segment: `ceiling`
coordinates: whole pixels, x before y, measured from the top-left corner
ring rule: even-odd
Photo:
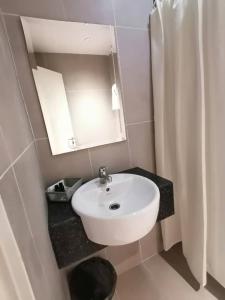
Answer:
[[[71,22],[58,21],[25,17],[21,17],[23,27],[26,41],[29,53],[37,52],[52,53],[67,53],[80,54],[103,55],[108,55],[113,52],[116,52],[115,34],[113,26]]]

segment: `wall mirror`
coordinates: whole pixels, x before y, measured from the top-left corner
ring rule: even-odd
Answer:
[[[53,156],[54,155],[121,141],[126,139],[121,93],[117,53],[114,26],[49,20],[25,17],[21,17],[31,67],[48,135]]]

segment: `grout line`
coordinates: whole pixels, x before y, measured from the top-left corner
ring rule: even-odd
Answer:
[[[6,152],[7,159],[9,163],[9,165],[3,172],[0,176],[0,181],[4,176],[9,170],[11,165],[11,159],[9,155],[8,154],[8,149],[7,145],[3,131],[2,127],[0,125],[0,135],[2,139],[3,146],[5,149],[7,153]]]
[[[121,91],[122,99],[121,99],[123,111],[123,115],[125,126],[125,131],[128,148],[128,154],[129,166],[132,167],[132,159],[130,143],[129,139],[128,132],[126,125],[127,122],[126,121],[125,102],[124,89],[124,82],[122,68],[121,63],[120,50],[118,38],[118,34],[116,26],[116,24],[115,9],[113,0],[110,1],[112,1],[113,9],[114,20],[115,26],[114,30],[115,34],[115,38],[117,51],[117,59],[119,75],[118,81],[119,79],[121,86]]]
[[[126,133],[127,144],[128,148],[128,152],[129,166],[132,167],[133,166],[132,162],[132,158],[131,149],[129,137],[128,130],[126,129],[127,132]]]
[[[28,111],[28,110],[23,93],[23,91],[20,82],[19,78],[16,64],[12,47],[8,33],[6,22],[4,17],[1,17],[2,20],[5,33],[8,45],[11,59],[12,59],[13,65],[13,67],[15,74],[16,79],[19,89],[22,99],[22,102],[24,106],[26,113],[27,117],[30,127],[31,132],[34,140],[35,138],[35,136],[33,128]],[[18,100],[19,102],[19,99]]]
[[[23,260],[22,252],[18,244],[18,242],[16,239],[15,233],[12,227],[12,225],[9,218],[6,210],[5,205],[1,196],[0,194],[0,202],[2,214],[4,219],[5,219],[6,223],[5,225],[8,227],[8,233],[12,240],[15,250],[14,256],[15,255],[19,261],[20,268],[22,273],[20,275],[24,274],[23,275],[23,276],[25,280],[24,285],[25,283],[24,287],[26,286],[28,289],[28,293],[32,300],[35,300],[36,298],[34,294],[34,290],[29,276],[28,271],[25,265],[24,258]],[[9,269],[10,273],[11,273],[11,268]]]
[[[17,162],[23,155],[31,146],[34,142],[33,140],[27,147],[26,145],[26,147],[18,156],[7,168],[0,176],[0,180],[4,177],[11,167],[13,168],[13,167]]]
[[[118,290],[116,288],[115,293],[115,295],[117,299],[115,300],[120,300],[119,293],[118,295]]]
[[[143,255],[142,248],[140,240],[138,240],[139,248],[140,256],[141,262],[142,264],[143,259]]]
[[[111,89],[109,87],[108,89],[98,88],[86,89],[82,88],[84,89],[66,89],[66,92],[69,93],[74,93],[84,91],[110,91],[111,93]]]
[[[107,260],[109,260],[109,258],[107,250],[108,247],[107,246],[104,250],[104,253]]]
[[[60,5],[62,10],[63,20],[68,21],[70,21],[68,19],[68,15],[65,8],[63,0],[59,0]]]
[[[153,120],[147,120],[149,121],[144,121],[129,123],[124,124],[127,126],[142,125],[140,124],[152,123],[155,121]]]
[[[114,27],[124,29],[138,30],[143,31],[148,31],[148,27],[136,27],[125,25],[117,25],[117,23],[115,13],[115,6],[113,0],[111,0],[113,12],[114,26]],[[62,20],[66,22],[74,22],[76,21],[72,21],[68,18],[64,5],[63,6],[63,1],[60,0],[59,2],[60,2],[63,14],[62,17],[64,18],[55,20],[57,21],[61,21]],[[11,13],[5,12],[3,10],[2,15],[9,16],[13,16],[20,17],[21,15],[15,13]],[[84,21],[80,23],[92,23],[90,22],[86,22]],[[33,17],[36,18],[38,17]]]
[[[127,26],[119,25],[115,25],[116,28],[121,29],[135,30],[142,31],[147,31],[148,32],[149,31],[147,27],[145,28],[137,27]]]
[[[144,28],[145,27],[141,28],[143,27],[135,27],[129,26],[117,25],[116,11],[115,7],[114,0],[111,0],[112,8],[113,12],[114,26],[116,28],[128,29],[137,30],[141,30],[148,31],[148,27]]]
[[[159,253],[152,254],[152,255],[148,257],[143,260],[142,261],[141,263],[143,264],[144,263],[148,260],[153,258],[154,256],[159,255],[160,255],[160,251]]]
[[[88,150],[88,155],[89,161],[91,168],[92,176],[94,176],[94,171],[92,162],[91,157],[91,153],[89,147]]]
[[[146,264],[143,263],[142,265],[145,270],[151,275],[152,275],[149,269],[146,265]]]
[[[118,26],[117,25],[116,14],[114,0],[111,0],[112,11],[113,13],[114,27]]]
[[[36,239],[34,237],[32,229],[27,212],[23,199],[22,192],[21,192],[17,178],[14,167],[12,167],[12,169],[14,177],[17,187],[19,194],[20,199],[24,212],[25,217],[28,227],[28,229],[30,233],[34,246],[35,249],[34,250],[36,254],[38,260],[40,264],[43,274],[43,275],[45,278],[45,279],[47,283],[48,279],[45,272],[44,271],[41,258],[40,259],[40,255],[37,249]]]
[[[48,140],[48,137],[43,137],[41,138],[35,138],[34,140],[35,142],[44,140]]]
[[[20,15],[13,13],[11,13],[5,12],[3,10],[2,15],[7,16],[13,16],[20,17]]]

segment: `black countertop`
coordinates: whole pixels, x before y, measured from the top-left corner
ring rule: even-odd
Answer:
[[[53,248],[59,268],[63,268],[92,254],[106,247],[106,246],[97,244],[90,241],[87,237],[80,218],[73,210],[70,202],[58,203],[60,202],[48,202],[48,216],[49,232]],[[160,207],[157,221],[160,221],[174,214],[173,182],[170,181],[140,168],[133,168],[122,172],[125,173],[140,175],[150,179],[157,185],[160,191]]]

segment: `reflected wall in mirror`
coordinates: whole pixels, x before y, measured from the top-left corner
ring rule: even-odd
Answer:
[[[126,139],[120,84],[117,52],[114,28],[113,26],[49,20],[25,17],[21,17],[22,24],[25,36],[29,58],[49,139],[50,144],[53,155],[79,150],[105,144],[122,141]]]

